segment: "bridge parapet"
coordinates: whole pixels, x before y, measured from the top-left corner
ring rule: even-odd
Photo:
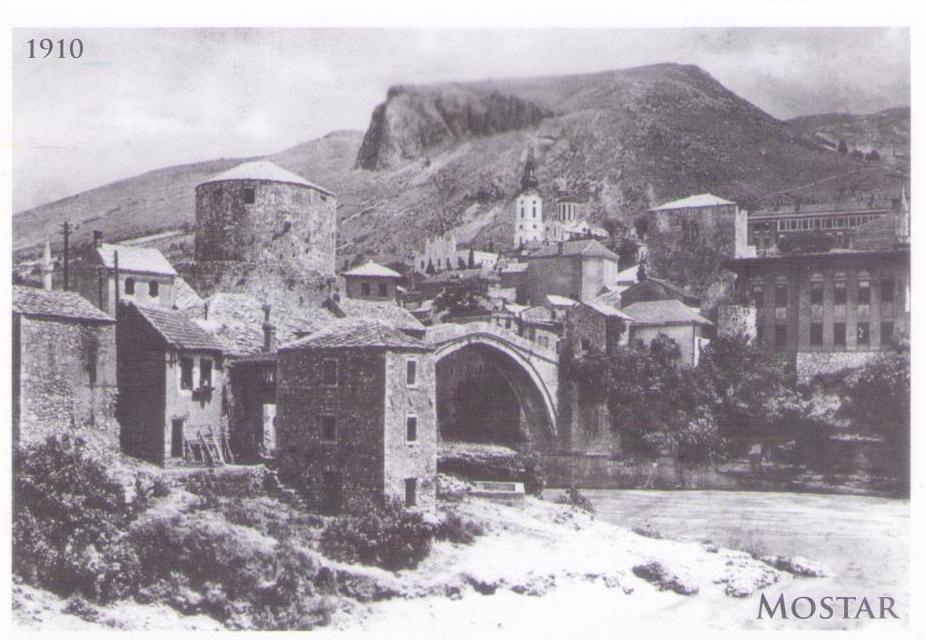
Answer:
[[[481,321],[466,323],[448,323],[431,326],[426,331],[425,340],[433,344],[437,345],[476,335],[487,335],[506,342],[514,348],[557,364],[560,356],[555,348],[544,347],[502,327],[490,322]]]

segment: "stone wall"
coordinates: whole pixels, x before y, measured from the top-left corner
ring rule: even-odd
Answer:
[[[77,322],[64,320],[23,317],[16,314],[14,318],[13,360],[14,406],[13,441],[25,444],[36,443],[51,435],[69,434],[82,437],[96,449],[119,450],[119,431],[115,416],[117,396],[115,326],[111,324]],[[91,360],[95,361],[95,380],[93,374]]]
[[[334,197],[313,188],[295,184],[257,180],[234,180],[200,184],[196,189],[196,239],[195,254],[197,262],[224,261],[286,265],[298,272],[315,271],[333,276],[335,271],[336,222],[336,201]],[[245,193],[253,189],[254,203],[245,203]]]
[[[326,508],[325,485],[335,480],[340,483],[341,505],[348,510],[361,509],[382,500],[384,489],[384,443],[383,436],[385,389],[385,363],[382,351],[350,349],[312,350],[280,351],[278,367],[277,410],[277,439],[278,459],[281,478],[296,484],[314,508]],[[327,359],[336,360],[338,368],[338,386],[330,387],[323,385],[323,362]],[[323,439],[322,416],[334,416],[337,434],[334,442]]]
[[[880,354],[878,352],[868,351],[860,352],[797,352],[796,357],[796,374],[799,382],[807,382],[816,375],[832,373],[846,369],[861,367]]]
[[[745,336],[750,341],[756,338],[757,316],[755,307],[750,305],[720,305],[717,310],[718,315],[716,327],[718,335],[725,337]]]

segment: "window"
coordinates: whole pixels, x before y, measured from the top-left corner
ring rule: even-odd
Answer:
[[[881,280],[880,298],[881,302],[888,303],[894,303],[894,280],[891,278],[886,278]]]
[[[819,305],[823,305],[823,282],[819,281],[812,281],[811,284],[811,291],[810,300],[811,304]]]
[[[846,282],[843,280],[839,280],[834,283],[834,305],[845,305],[847,300],[846,291]]]
[[[821,346],[823,343],[823,327],[822,323],[811,323],[810,328],[810,344],[813,346]]]
[[[326,386],[338,386],[338,364],[336,360],[332,359],[327,359],[323,361],[323,384]]]
[[[410,443],[417,441],[417,416],[407,416],[406,421],[406,441]]]
[[[787,342],[787,325],[783,324],[775,324],[775,340],[774,344],[777,349],[782,349],[786,346]]]
[[[405,506],[410,507],[416,506],[417,502],[417,479],[413,478],[405,479]]]
[[[255,188],[244,188],[243,190],[242,197],[244,204],[253,204],[255,201]]]
[[[323,415],[320,417],[321,433],[321,439],[326,442],[336,442],[337,438],[337,428],[336,417],[333,415]]]
[[[870,304],[870,280],[860,280],[858,283],[858,290],[857,303],[861,305],[865,305]]]
[[[776,308],[787,307],[787,299],[788,295],[787,289],[787,285],[779,283],[780,284],[776,284],[774,296],[775,304]]]
[[[833,326],[833,333],[834,331],[833,342],[834,346],[838,346],[842,347],[846,346],[846,324],[843,322],[836,322]]]
[[[406,360],[406,386],[411,387],[415,387],[417,384],[417,360],[413,359]]]
[[[378,297],[388,297],[388,285],[385,283],[378,283]]]
[[[589,351],[591,348],[590,339],[588,338],[582,338],[581,341],[581,349],[584,351]]]
[[[765,301],[764,287],[760,284],[756,284],[752,286],[752,296],[756,309],[760,310],[764,307]]]
[[[135,295],[135,280],[132,278],[127,278],[124,283],[124,293],[127,295]]]
[[[870,326],[868,322],[859,322],[857,325],[857,345],[862,346],[866,346],[870,345]]]
[[[193,388],[193,374],[194,362],[192,358],[185,357],[180,359],[180,388],[188,390]]]
[[[882,321],[880,325],[880,345],[883,347],[892,343],[894,338],[894,324],[890,321]]]
[[[361,292],[363,296],[369,296],[370,294],[370,284],[364,281],[361,285]]]
[[[149,297],[155,298],[159,296],[159,283],[156,281],[149,281],[148,288],[148,293]]]
[[[213,363],[211,359],[205,358],[200,359],[200,388],[212,388],[212,373]]]

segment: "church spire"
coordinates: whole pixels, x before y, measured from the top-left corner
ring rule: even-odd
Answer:
[[[528,148],[528,155],[521,181],[522,192],[531,189],[536,189],[539,184],[535,174],[535,165],[533,147]]]

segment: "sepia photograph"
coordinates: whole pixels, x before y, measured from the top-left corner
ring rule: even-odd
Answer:
[[[11,30],[11,359],[9,524],[13,631],[298,631],[337,637],[609,636],[665,629],[908,632],[913,609],[911,478],[911,28],[882,26],[499,28],[240,26],[70,28],[60,19],[55,28],[17,26]]]

